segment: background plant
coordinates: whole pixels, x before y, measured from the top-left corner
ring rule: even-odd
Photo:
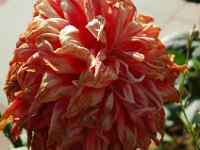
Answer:
[[[166,110],[166,134],[163,145],[156,149],[194,149],[199,150],[200,143],[199,138],[200,140],[200,111],[199,113],[200,107],[200,44],[199,31],[194,27],[189,35],[184,33],[175,35],[175,36],[169,38],[166,43],[168,49],[167,53],[176,55],[175,59],[176,63],[181,65],[186,64],[188,70],[182,74],[179,78],[176,83],[176,87],[180,90],[180,104],[168,104],[165,106]]]

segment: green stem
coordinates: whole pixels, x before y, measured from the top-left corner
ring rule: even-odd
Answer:
[[[184,85],[188,72],[184,72],[183,74],[182,72],[182,79],[179,87],[180,97],[180,102],[181,110],[183,113],[183,115],[185,119],[185,121],[182,119],[181,119],[185,127],[187,128],[188,132],[190,132],[192,134],[193,140],[197,150],[199,150],[200,149],[198,145],[198,139],[192,126],[192,125],[189,120],[185,110],[185,105],[183,103],[183,95],[182,97],[183,93],[182,95],[184,89]],[[188,67],[189,57],[189,56],[191,49],[192,39],[189,35],[187,42],[187,47],[186,45],[187,51],[186,59],[185,61],[186,67]]]

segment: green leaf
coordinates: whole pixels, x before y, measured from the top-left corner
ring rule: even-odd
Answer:
[[[195,116],[194,118],[194,122],[193,122],[195,126],[195,127],[199,129],[200,127],[200,111],[198,111]]]
[[[166,52],[168,54],[174,54],[175,56],[175,60],[174,60],[177,64],[181,65],[185,64],[185,60],[186,58],[185,54],[182,53],[182,52],[175,50],[168,49]]]
[[[25,146],[17,148],[11,148],[8,150],[27,150],[29,149]]]
[[[200,99],[198,98],[192,98],[187,101],[193,101],[185,108],[188,119],[191,123],[192,123],[192,122],[194,119],[196,114],[200,107]],[[181,115],[182,116],[183,116],[182,112]]]
[[[163,141],[166,142],[173,142],[173,138],[168,134],[166,132],[163,138]]]
[[[160,146],[160,147],[149,149],[152,150],[166,150],[164,147]]]
[[[12,135],[11,134],[12,126],[9,122],[9,124],[7,124],[3,131],[4,135],[10,140],[14,147],[17,147],[15,148],[23,146],[23,143],[20,137],[19,137],[17,141],[13,141]],[[0,112],[0,114],[0,119],[2,116]]]
[[[193,67],[196,69],[194,70],[200,71],[200,61],[197,59],[193,59]]]

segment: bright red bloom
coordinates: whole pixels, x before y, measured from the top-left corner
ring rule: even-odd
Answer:
[[[14,56],[11,62],[5,89],[8,99],[11,104],[4,114],[0,124],[2,129],[8,121],[14,120],[13,136],[16,137],[24,127],[27,131],[28,137],[28,145],[34,150],[52,149],[89,150],[132,150],[138,148],[145,150],[152,140],[159,145],[164,134],[164,116],[163,103],[170,101],[178,101],[179,98],[177,90],[172,86],[179,73],[185,69],[173,63],[173,59],[165,54],[165,48],[158,38],[160,28],[149,23],[154,19],[136,13],[136,8],[130,0],[38,0],[35,6],[35,10],[34,17],[28,28],[21,36],[14,53]],[[159,133],[161,138],[157,137]]]

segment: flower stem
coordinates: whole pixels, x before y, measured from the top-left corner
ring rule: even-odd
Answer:
[[[185,117],[185,122],[182,118],[181,120],[186,128],[188,132],[190,132],[193,138],[194,143],[196,147],[196,150],[200,150],[200,148],[198,144],[198,137],[196,136],[194,128],[193,128],[191,123],[190,122],[186,113],[185,106],[183,102],[183,91],[185,87],[184,86],[185,81],[188,74],[187,70],[186,72],[182,73],[182,79],[179,87],[180,97],[180,102],[181,110],[183,114],[184,119]],[[188,36],[186,48],[187,48],[187,51],[185,63],[186,67],[188,67],[189,57],[191,51],[191,47],[192,43],[193,40],[196,35],[195,30],[195,26],[194,26],[192,31],[190,35]],[[188,95],[186,98],[188,99]]]

